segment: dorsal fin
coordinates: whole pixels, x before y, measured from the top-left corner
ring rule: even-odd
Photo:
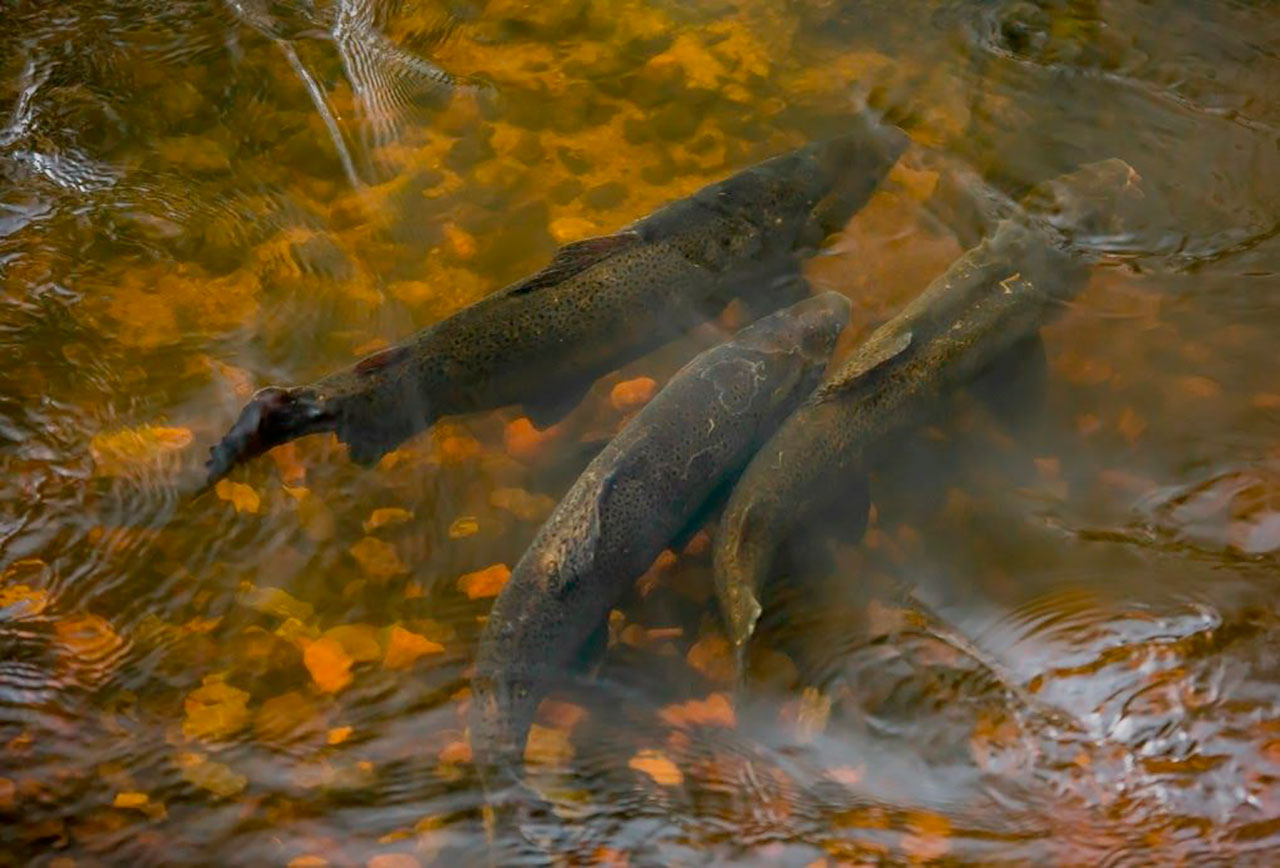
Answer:
[[[824,400],[838,395],[845,390],[859,383],[869,374],[899,359],[912,343],[914,332],[906,331],[878,340],[874,337],[860,348],[850,360],[841,367],[834,378],[823,384],[815,395],[815,400]]]
[[[409,348],[405,346],[395,346],[376,352],[360,360],[355,366],[355,372],[360,375],[370,375],[380,371],[404,359],[409,353]]]
[[[543,269],[512,286],[507,292],[511,295],[525,294],[560,282],[577,274],[605,259],[637,244],[640,240],[639,234],[633,231],[625,231],[611,235],[588,238],[566,244],[559,249],[549,264]]]

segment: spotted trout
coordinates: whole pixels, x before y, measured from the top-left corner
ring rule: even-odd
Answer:
[[[344,442],[351,460],[368,465],[440,417],[521,403],[538,426],[552,424],[575,404],[596,379],[718,313],[735,297],[766,311],[787,303],[775,284],[798,275],[798,262],[863,206],[908,143],[901,131],[859,116],[847,134],[780,155],[672,203],[612,235],[578,241],[562,247],[546,268],[347,368],[306,386],[263,388],[253,396],[207,462],[209,485],[226,475],[233,467],[276,446],[310,433],[333,431]]]
[[[687,363],[590,463],[541,528],[493,606],[479,646],[473,680],[471,735],[474,760],[489,786],[499,776],[518,782],[524,745],[538,703],[604,633],[608,613],[629,586],[697,515],[714,492],[731,480],[774,428],[819,383],[837,338],[849,318],[849,302],[841,295],[827,292],[765,317]]]
[[[1114,234],[1123,195],[1137,195],[1135,171],[1119,159],[1093,163],[1032,189],[1018,215],[999,222],[990,237],[968,251],[895,317],[873,332],[778,429],[747,466],[728,499],[714,543],[714,574],[719,605],[739,661],[761,611],[758,596],[780,545],[792,530],[820,511],[829,510],[843,491],[862,492],[869,450],[895,431],[928,413],[950,390],[969,384],[1021,343],[1033,338],[1084,285],[1088,272],[1087,242]],[[846,497],[846,506],[864,512],[868,505],[864,494]]]

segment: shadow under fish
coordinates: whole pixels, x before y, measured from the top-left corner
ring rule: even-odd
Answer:
[[[863,116],[854,119],[850,133],[775,157],[672,203],[612,235],[578,241],[561,248],[547,268],[468,307],[400,343],[307,386],[263,388],[251,400],[227,435],[212,450],[207,467],[210,486],[239,464],[285,442],[312,433],[335,431],[354,461],[367,466],[443,416],[520,404],[539,428],[552,424],[578,403],[596,379],[721,312],[735,298],[766,312],[793,301],[780,287],[800,284],[799,261],[864,205],[907,145],[905,134]]]
[[[496,601],[486,623],[475,662],[470,729],[473,757],[500,824],[510,825],[513,804],[529,800],[510,796],[521,791],[524,746],[539,702],[574,671],[586,668],[607,646],[608,611],[672,540],[699,520],[713,493],[727,485],[777,424],[817,385],[849,315],[849,301],[836,293],[824,293],[766,317],[689,362],[584,470],[537,534]]]
[[[864,522],[869,503],[864,488],[874,453],[890,434],[925,416],[953,389],[974,385],[996,365],[1016,364],[1039,349],[1039,332],[1088,281],[1087,259],[1078,245],[1113,231],[1123,196],[1136,193],[1137,174],[1123,161],[1114,159],[1091,164],[1033,189],[1023,201],[1024,212],[998,223],[992,236],[967,252],[899,314],[878,329],[788,418],[752,460],[729,497],[715,542],[714,565],[717,594],[729,637],[740,661],[761,612],[759,597],[780,547],[790,534],[821,513],[844,509],[846,521]]]

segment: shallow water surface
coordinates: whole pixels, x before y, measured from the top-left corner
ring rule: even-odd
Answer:
[[[0,757],[0,864],[454,865],[485,861],[480,792],[465,732],[469,667],[491,599],[550,509],[598,447],[684,361],[740,324],[738,310],[605,378],[558,428],[536,432],[518,407],[442,422],[365,470],[325,436],[278,448],[197,497],[204,456],[257,386],[308,381],[436,321],[545,263],[558,244],[609,231],[758,160],[830,134],[867,108],[904,127],[915,143],[872,202],[805,267],[812,286],[847,293],[855,310],[847,345],[899,309],[974,241],[974,222],[933,206],[941,176],[968,174],[999,200],[1088,161],[1120,156],[1142,175],[1143,201],[1078,298],[1045,333],[1049,373],[1003,414],[966,393],[886,448],[872,481],[873,518],[864,538],[833,537],[771,587],[743,686],[736,688],[712,598],[708,535],[660,559],[610,618],[610,647],[599,675],[545,702],[527,754],[529,777],[563,822],[534,835],[565,864],[1268,864],[1280,842],[1280,413],[1280,100],[1280,9],[1249,0],[808,0],[529,2],[509,0],[118,0],[54,3],[0,3]]]

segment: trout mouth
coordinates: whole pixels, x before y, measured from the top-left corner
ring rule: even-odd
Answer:
[[[218,444],[211,448],[206,467],[208,471],[205,488],[211,487],[238,465],[264,453],[274,447],[308,434],[334,430],[336,419],[323,396],[310,387],[285,388],[267,387],[256,392],[241,412],[236,422]]]

